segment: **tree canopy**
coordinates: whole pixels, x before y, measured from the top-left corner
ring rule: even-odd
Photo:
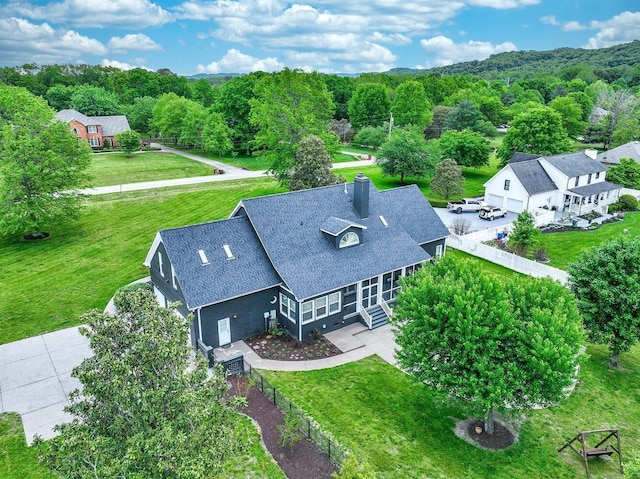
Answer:
[[[464,189],[465,178],[460,167],[454,159],[448,158],[436,164],[435,169],[435,174],[430,183],[430,187],[432,191],[448,200],[453,197],[462,196]]]
[[[513,154],[519,152],[543,155],[552,155],[566,152],[570,150],[571,146],[570,140],[562,123],[562,117],[554,110],[548,107],[540,106],[521,113],[514,118],[503,140],[502,144],[497,151],[497,155],[501,160],[501,166],[506,165]]]
[[[400,182],[404,183],[405,177],[420,178],[431,175],[439,158],[432,148],[428,146],[421,129],[408,127],[394,129],[389,140],[385,142],[379,150],[376,162],[380,167],[383,174],[390,176],[400,176]]]
[[[462,166],[478,168],[489,164],[489,159],[492,149],[488,140],[483,135],[467,129],[461,131],[449,130],[444,132],[438,140],[442,157],[455,159],[458,164]]]
[[[391,108],[394,115],[394,124],[397,126],[405,126],[412,125],[424,128],[430,124],[432,119],[431,105],[426,97],[423,86],[420,82],[411,80],[402,83],[397,87]]]
[[[342,176],[336,176],[332,170],[332,159],[326,149],[322,139],[314,135],[309,135],[301,140],[295,156],[295,163],[292,170],[289,185],[291,191],[332,185],[346,181]]]
[[[54,112],[43,99],[36,97],[23,88],[0,86],[0,234],[20,234],[34,238],[42,237],[48,227],[79,217],[81,207],[80,195],[73,190],[87,186],[90,179],[87,170],[91,161],[91,150],[86,142],[78,141],[65,123],[54,120]]]
[[[74,421],[54,427],[61,435],[41,445],[41,460],[53,471],[70,479],[90,477],[184,478],[198,479],[219,474],[222,460],[242,450],[246,441],[238,422],[240,416],[236,409],[241,402],[238,396],[227,396],[228,386],[222,369],[218,366],[208,374],[204,358],[197,356],[190,362],[190,350],[186,343],[187,321],[176,313],[175,308],[160,308],[151,290],[138,289],[123,295],[117,317],[95,309],[82,316],[81,333],[88,337],[95,356],[85,359],[71,374],[82,382],[83,390],[71,393],[71,404],[64,409],[73,416]]]
[[[372,127],[378,127],[389,121],[391,104],[387,90],[384,85],[376,83],[364,83],[358,85],[349,102],[348,109],[349,117],[350,121],[354,128],[359,129],[369,126]]]
[[[636,189],[640,188],[640,164],[631,158],[621,158],[619,164],[615,165],[611,165],[607,171],[606,177],[608,181],[621,185],[628,188]]]
[[[322,138],[326,147],[332,152],[337,148],[337,136],[329,131],[333,110],[332,98],[321,76],[316,73],[309,74],[295,70],[284,69],[280,72],[263,77],[255,87],[255,98],[250,101],[251,106],[250,121],[257,130],[254,141],[256,148],[254,155],[267,160],[271,171],[282,184],[287,185],[299,143],[306,135],[315,135]]]
[[[568,269],[570,285],[578,300],[578,306],[590,339],[594,342],[608,345],[611,358],[611,365],[617,368],[620,354],[629,351],[632,346],[640,340],[640,240],[636,237],[621,237],[597,247],[593,247],[583,251],[574,263],[570,264]]]
[[[397,359],[402,368],[416,380],[427,385],[429,395],[439,402],[459,404],[469,415],[485,418],[486,432],[493,433],[493,411],[527,410],[535,405],[554,405],[565,397],[564,389],[574,381],[582,338],[582,328],[575,300],[568,289],[549,279],[535,279],[523,276],[515,276],[505,280],[484,271],[474,262],[443,257],[404,280],[392,318],[397,345]]]

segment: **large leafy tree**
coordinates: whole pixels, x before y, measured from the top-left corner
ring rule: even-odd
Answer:
[[[506,165],[513,154],[519,152],[543,155],[551,155],[566,152],[571,148],[570,140],[563,125],[561,115],[549,107],[540,106],[519,114],[512,121],[501,146],[497,149],[497,155],[501,160],[501,166]]]
[[[156,133],[160,134],[163,138],[173,138],[176,144],[181,135],[183,124],[186,118],[189,107],[189,102],[186,98],[180,97],[174,93],[167,93],[158,99],[153,109],[152,120],[152,126]]]
[[[530,248],[532,248],[537,242],[537,238],[541,232],[535,227],[535,220],[532,214],[527,211],[520,212],[513,224],[514,229],[513,230],[509,237],[509,245],[513,247],[521,256],[525,256]]]
[[[471,100],[465,99],[459,102],[448,114],[446,122],[446,128],[456,130],[473,129],[478,122],[482,119],[482,114],[476,105]]]
[[[388,138],[388,132],[386,128],[382,127],[364,127],[354,136],[353,143],[364,147],[379,148]]]
[[[383,175],[392,176],[400,176],[400,182],[404,183],[405,177],[420,178],[431,175],[439,158],[439,152],[435,152],[430,148],[425,140],[421,128],[413,127],[395,129],[392,133],[390,140],[384,143],[380,149],[376,161],[382,171]]]
[[[439,144],[442,156],[446,158],[454,158],[458,164],[462,166],[478,168],[489,164],[489,158],[491,151],[491,147],[489,141],[482,135],[470,130],[466,129],[461,131],[449,130],[442,134],[439,140]]]
[[[346,181],[343,177],[335,175],[332,170],[332,159],[326,149],[323,140],[314,135],[309,135],[301,140],[298,148],[296,152],[295,163],[292,170],[289,185],[290,191],[313,188],[337,184]]]
[[[607,180],[628,188],[636,189],[640,187],[640,164],[631,158],[621,158],[619,164],[610,166],[606,175]]]
[[[583,317],[584,325],[591,341],[609,345],[610,365],[617,368],[620,354],[629,351],[632,346],[640,340],[640,240],[636,237],[621,237],[597,247],[593,247],[583,251],[574,263],[570,264],[568,269],[570,285],[578,300],[578,307]]]
[[[141,146],[141,135],[134,131],[127,131],[116,134],[116,139],[118,144],[125,152],[126,156],[130,157],[133,156],[133,152],[140,150]]]
[[[120,106],[117,94],[108,91],[103,88],[92,86],[84,85],[75,88],[75,90],[71,97],[71,107],[79,112],[89,116],[98,116],[117,115],[122,113],[122,107]]]
[[[220,113],[210,112],[204,123],[202,134],[203,145],[205,150],[217,152],[220,157],[225,153],[233,149],[233,144],[231,140],[232,131],[231,130]]]
[[[91,161],[91,152],[88,144],[77,140],[65,123],[54,120],[54,112],[43,99],[34,96],[22,87],[0,87],[0,234],[20,234],[34,238],[42,237],[49,227],[79,217],[81,206],[81,196],[73,190],[87,186],[90,178],[87,171]]]
[[[203,129],[208,113],[206,109],[201,104],[191,100],[186,100],[186,114],[181,126],[179,140],[178,140],[181,145],[192,146],[197,148],[204,149],[203,134]]]
[[[535,279],[522,276],[503,280],[487,273],[471,261],[445,257],[422,269],[404,281],[392,319],[398,345],[397,358],[400,365],[409,375],[429,388],[428,394],[436,400],[445,403],[457,402],[469,415],[485,418],[486,432],[494,433],[494,411],[526,410],[536,405],[553,405],[564,398],[564,389],[573,381],[579,359],[582,329],[575,300],[568,289],[549,279]]]
[[[410,80],[402,83],[397,87],[391,109],[394,115],[394,124],[397,126],[405,126],[412,125],[424,128],[430,124],[432,119],[431,105],[426,97],[422,83],[414,80]]]
[[[608,141],[604,144],[607,149],[611,144],[612,137],[614,132],[617,128],[620,121],[633,113],[636,108],[640,105],[640,98],[636,96],[630,91],[623,89],[614,89],[610,87],[602,90],[599,94],[595,105],[608,111]]]
[[[321,76],[316,73],[305,73],[301,71],[285,69],[283,71],[263,77],[255,87],[256,97],[250,101],[251,107],[250,121],[257,129],[254,142],[257,149],[253,154],[266,160],[270,166],[270,170],[282,184],[286,185],[295,160],[295,153],[302,138],[308,135],[316,135],[324,141],[326,147],[332,152],[337,148],[337,136],[329,131],[333,110],[332,98]]]
[[[153,117],[153,110],[157,100],[152,97],[146,96],[144,97],[139,97],[134,99],[133,104],[126,107],[125,111],[130,127],[134,130],[142,133],[143,134],[148,134],[152,129],[151,124]]]
[[[435,165],[435,174],[430,183],[430,187],[433,192],[444,197],[447,200],[453,197],[460,196],[464,193],[464,188],[465,178],[460,167],[453,158],[447,158]]]
[[[386,88],[383,84],[377,83],[363,83],[358,85],[349,102],[348,110],[349,114],[349,119],[354,128],[359,129],[369,126],[373,127],[377,127],[381,126],[390,119],[390,109],[391,105],[388,93]]]
[[[117,317],[95,309],[83,316],[82,323],[88,325],[80,331],[88,337],[94,356],[83,361],[71,374],[82,382],[83,390],[71,393],[71,405],[64,409],[74,417],[72,422],[56,426],[59,436],[41,445],[41,460],[53,471],[66,478],[108,477],[165,478],[199,478],[219,475],[222,461],[242,448],[245,442],[238,424],[239,415],[236,409],[240,399],[227,396],[228,387],[224,374],[218,366],[209,373],[201,355],[190,361],[190,351],[186,343],[187,321],[172,308],[160,308],[151,290],[138,290],[122,295]]]
[[[548,106],[556,111],[561,115],[563,125],[568,135],[574,138],[583,134],[588,122],[583,120],[583,112],[581,106],[571,97],[567,96],[565,97],[556,97],[550,102]]]

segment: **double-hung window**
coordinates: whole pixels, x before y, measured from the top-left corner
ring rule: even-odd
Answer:
[[[334,314],[339,312],[341,308],[341,304],[340,300],[341,298],[340,292],[335,292],[337,293],[333,293],[328,296],[329,310],[329,314]]]
[[[314,319],[320,319],[326,317],[328,314],[327,300],[327,296],[322,296],[324,297],[317,298],[315,301],[315,306],[316,318]]]
[[[89,142],[90,146],[95,147],[99,147],[100,145],[100,140],[101,139],[92,137],[93,138],[89,138]]]
[[[284,294],[280,292],[280,312],[282,315],[295,322],[296,316],[296,301],[290,298]]]
[[[314,301],[310,301],[303,303],[301,307],[302,321],[303,324],[308,323],[314,320],[313,314],[314,312]]]
[[[88,133],[96,133],[98,132],[98,128],[97,125],[88,125],[87,128]]]

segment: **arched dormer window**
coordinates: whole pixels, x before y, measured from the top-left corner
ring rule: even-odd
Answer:
[[[353,246],[359,244],[360,242],[359,236],[354,232],[347,232],[340,240],[339,244],[339,248],[343,248]]]

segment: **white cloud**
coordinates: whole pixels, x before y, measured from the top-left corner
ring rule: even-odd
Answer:
[[[394,45],[407,45],[412,43],[411,38],[405,35],[398,33],[387,34],[376,31],[368,37],[368,40],[377,43],[384,43]]]
[[[2,54],[3,61],[8,64],[22,64],[26,62],[47,63],[63,63],[72,61],[76,62],[81,55],[102,55],[107,53],[107,48],[98,40],[82,35],[75,31],[54,29],[48,23],[34,24],[22,18],[10,17],[12,18],[0,18],[0,50]]]
[[[247,73],[255,71],[260,71],[271,72],[281,70],[285,65],[281,63],[275,58],[271,57],[262,59],[259,59],[243,53],[235,49],[230,49],[218,62],[212,62],[206,66],[199,64],[196,69],[200,73],[218,73],[222,72],[243,73]]]
[[[590,38],[584,48],[592,49],[603,48],[640,39],[640,12],[635,12],[625,11],[605,21],[592,21],[589,28],[601,30],[596,35]]]
[[[162,50],[162,47],[148,36],[143,34],[128,34],[123,37],[112,37],[107,44],[110,49],[118,51],[139,50],[143,51]]]
[[[498,9],[509,9],[522,7],[539,4],[541,0],[469,0],[468,4],[475,6],[488,7]]]
[[[585,30],[587,27],[580,24],[579,22],[575,21],[570,21],[563,23],[561,29],[568,32],[572,31],[576,31]]]
[[[63,0],[59,2],[51,2],[45,5],[40,5],[18,0],[0,8],[0,15],[8,16],[13,15],[35,20],[45,20],[49,22],[80,27],[100,28],[107,27],[121,27],[143,28],[151,26],[159,26],[174,20],[172,14],[161,7],[147,0],[116,0],[102,1],[80,0]]]
[[[557,26],[560,24],[554,15],[548,15],[550,16],[545,16],[540,18],[540,21],[543,23],[551,25]]]
[[[506,42],[496,45],[488,42],[470,41],[463,43],[456,43],[449,38],[442,36],[438,36],[428,39],[422,39],[420,43],[422,47],[426,52],[435,58],[428,62],[428,66],[442,66],[465,61],[486,59],[493,54],[516,50],[516,46],[511,42]]]
[[[122,62],[115,60],[103,59],[100,64],[106,67],[112,67],[117,68],[121,70],[130,70],[140,68],[149,71],[154,71],[142,65],[132,65],[128,63]]]

